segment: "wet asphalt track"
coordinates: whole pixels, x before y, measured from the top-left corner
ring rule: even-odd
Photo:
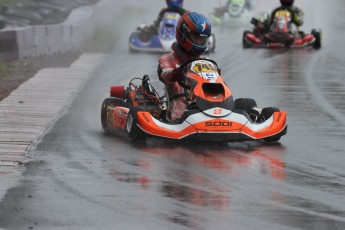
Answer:
[[[299,229],[345,229],[345,143],[345,90],[343,42],[345,35],[344,20],[338,16],[344,14],[345,2],[341,0],[333,0],[330,6],[328,1],[314,0],[317,4],[311,6],[308,0],[298,1],[306,11],[306,22],[303,28],[307,33],[315,26],[324,30],[324,47],[320,50],[242,50],[241,38],[244,27],[226,29],[214,28],[217,38],[217,52],[210,57],[217,61],[235,97],[254,97],[260,107],[274,106],[287,111],[289,129],[287,135],[282,138],[280,144],[270,145],[259,142],[232,143],[220,145],[182,144],[160,140],[149,139],[146,145],[130,145],[125,138],[104,136],[100,124],[100,107],[104,98],[108,96],[109,85],[127,84],[130,78],[148,73],[156,87],[161,86],[156,77],[156,65],[159,55],[129,54],[127,46],[129,33],[144,19],[151,23],[162,3],[157,0],[149,0],[158,7],[149,11],[142,1],[137,8],[127,7],[118,12],[128,23],[117,28],[121,33],[109,57],[90,80],[65,116],[61,118],[37,148],[30,153],[31,160],[25,167],[16,187],[10,189],[0,204],[0,228],[13,229],[194,229],[202,230],[211,229],[268,229],[272,230]],[[207,0],[203,0],[198,7],[187,2],[185,7],[207,13]],[[264,1],[268,4],[257,8],[271,9],[276,1]],[[119,5],[134,5],[131,0]]]

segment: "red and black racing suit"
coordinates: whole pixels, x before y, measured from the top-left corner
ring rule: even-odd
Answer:
[[[181,117],[185,111],[188,104],[186,98],[182,96],[178,96],[185,94],[185,89],[179,85],[176,79],[180,79],[180,76],[175,76],[182,73],[178,69],[181,64],[193,58],[197,58],[200,56],[192,56],[185,51],[185,50],[181,48],[176,41],[172,46],[172,52],[162,55],[160,59],[159,58],[158,73],[159,78],[164,84],[169,93],[169,96],[171,99],[169,108],[167,108],[167,119],[173,121]]]

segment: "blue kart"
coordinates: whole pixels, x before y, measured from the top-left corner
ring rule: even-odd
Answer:
[[[150,52],[167,53],[171,51],[171,46],[176,40],[176,29],[178,21],[180,17],[179,13],[171,12],[165,13],[157,31],[151,28],[144,24],[139,26],[136,32],[131,33],[129,40],[129,51],[132,52],[140,52],[138,51]],[[215,49],[215,39],[213,33],[209,40],[209,46],[207,51],[212,53]]]
[[[129,40],[129,49],[131,52],[136,51],[159,52],[170,52],[172,43],[175,41],[177,23],[180,16],[178,13],[172,12],[168,12],[164,14],[164,15],[159,27],[158,34],[153,34],[144,30],[149,27],[145,26],[147,25],[142,25],[137,28],[137,31],[132,33]]]

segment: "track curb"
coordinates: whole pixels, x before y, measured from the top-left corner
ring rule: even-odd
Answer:
[[[48,68],[40,70],[35,76],[24,83],[15,90],[7,97],[0,101],[0,173],[5,173],[8,169],[23,163],[27,156],[27,152],[38,144],[44,136],[55,123],[64,113],[87,81],[102,62],[107,54],[82,54],[80,58],[71,64],[69,68]],[[4,165],[6,169],[2,170]]]

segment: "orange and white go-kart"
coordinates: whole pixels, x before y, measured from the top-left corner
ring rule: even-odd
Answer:
[[[126,132],[130,141],[141,141],[149,137],[157,137],[178,140],[186,140],[220,142],[255,140],[263,140],[267,142],[276,142],[287,133],[286,113],[274,107],[258,108],[254,99],[248,98],[239,98],[234,101],[231,91],[225,83],[219,73],[217,63],[208,59],[193,59],[181,65],[180,69],[184,75],[184,79],[180,84],[186,89],[184,94],[178,95],[187,98],[189,106],[181,118],[172,122],[166,120],[166,110],[170,102],[167,90],[164,96],[160,97],[157,91],[153,88],[147,75],[142,78],[135,78],[131,80],[128,87],[120,86],[111,86],[110,97],[106,98],[102,104],[101,117],[102,127],[106,133]],[[140,84],[136,85],[137,80]]]

